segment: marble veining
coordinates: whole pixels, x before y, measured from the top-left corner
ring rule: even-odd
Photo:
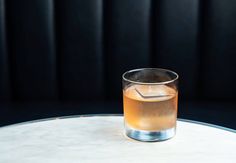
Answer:
[[[236,162],[236,133],[231,132],[203,125],[179,121],[177,125],[177,134],[174,138],[164,142],[146,143],[133,140],[126,137],[123,132],[123,117],[119,116],[97,116],[93,117],[87,117],[60,119],[54,119],[50,120],[7,127],[0,128],[0,163],[11,163],[15,162],[20,163],[82,163],[99,162],[103,163],[128,162],[133,162],[137,163],[146,162],[163,162],[167,163],[178,162],[224,162],[231,163]]]

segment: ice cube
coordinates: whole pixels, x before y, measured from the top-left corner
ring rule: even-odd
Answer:
[[[135,90],[141,97],[146,98],[155,98],[159,97],[174,96],[175,94],[176,93],[172,89],[167,86],[163,85],[136,85],[135,88]]]

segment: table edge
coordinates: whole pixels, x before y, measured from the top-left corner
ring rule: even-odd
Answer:
[[[7,125],[5,126],[1,126],[0,129],[5,128],[17,126],[22,125],[34,123],[46,121],[61,119],[75,118],[90,117],[97,117],[114,116],[123,116],[123,114],[83,114],[81,115],[75,115],[65,116],[57,117],[47,118],[35,120],[23,122],[18,123],[14,124]],[[236,130],[229,128],[218,125],[211,124],[211,123],[202,122],[193,120],[178,118],[178,121],[186,122],[201,125],[211,127],[223,130],[230,132],[236,133]]]

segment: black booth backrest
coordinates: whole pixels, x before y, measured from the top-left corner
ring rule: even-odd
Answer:
[[[121,95],[121,74],[126,70],[143,67],[161,67],[174,70],[180,74],[181,97],[187,99],[212,99],[233,100],[235,96],[236,84],[236,0],[231,0],[0,0],[0,99],[4,101],[59,100],[88,100],[115,99]]]

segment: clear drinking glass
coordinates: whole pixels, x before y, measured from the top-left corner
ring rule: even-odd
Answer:
[[[125,131],[127,136],[134,139],[142,141],[159,141],[166,140],[171,138],[175,135],[176,131],[176,126],[178,102],[178,90],[177,86],[178,78],[178,74],[172,71],[164,69],[154,68],[144,68],[140,69],[137,69],[126,72],[123,75],[123,107],[124,111]]]

